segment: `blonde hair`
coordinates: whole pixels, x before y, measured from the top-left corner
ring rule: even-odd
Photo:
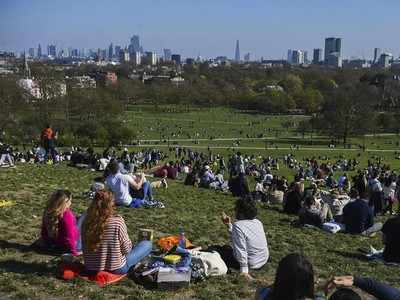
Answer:
[[[58,229],[59,219],[63,214],[67,208],[72,195],[71,195],[70,191],[66,190],[60,190],[55,191],[50,197],[47,203],[47,205],[43,216],[43,220],[47,230],[49,238],[56,239],[58,235]]]
[[[87,211],[87,215],[83,223],[82,233],[83,249],[87,251],[96,251],[102,239],[106,226],[108,220],[113,216],[114,210],[114,198],[112,192],[105,190],[101,190],[96,193],[94,199],[91,204]]]

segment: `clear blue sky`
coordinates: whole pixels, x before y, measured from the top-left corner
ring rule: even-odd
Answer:
[[[311,50],[318,47],[323,48],[325,36],[337,36],[343,38],[343,51],[345,57],[355,56],[370,58],[374,47],[379,47],[398,56],[400,52],[400,0],[140,0],[62,0],[0,0],[0,50],[20,51],[41,43],[45,51],[47,43],[55,43],[57,47],[92,48],[106,48],[110,42],[124,46],[129,43],[129,38],[134,34],[139,34],[143,48],[161,53],[161,48],[171,48],[174,53],[180,53],[186,57],[201,55],[206,58],[222,54],[233,58],[236,38],[240,40],[241,55],[249,51],[253,58],[283,58],[289,48]]]

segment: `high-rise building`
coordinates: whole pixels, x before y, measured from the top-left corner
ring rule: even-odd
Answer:
[[[235,56],[235,60],[236,62],[240,62],[241,57],[240,55],[239,40],[236,41]]]
[[[42,51],[41,46],[39,43],[37,53],[37,57],[40,58],[42,57]]]
[[[34,56],[35,52],[34,48],[29,48],[28,53],[30,58],[34,58],[35,54]]]
[[[140,65],[141,63],[141,53],[137,51],[138,52],[134,52],[131,56],[131,60],[133,61],[134,65]]]
[[[173,54],[171,55],[171,59],[174,63],[175,61],[175,64],[180,65],[181,63],[181,55],[177,54]]]
[[[78,49],[72,49],[71,53],[71,57],[76,58],[80,57],[79,56]]]
[[[163,49],[164,55],[164,60],[167,61],[171,61],[172,57],[172,54],[171,49]]]
[[[48,56],[55,57],[56,57],[56,46],[54,45],[48,45],[47,50],[47,52]]]
[[[112,42],[109,46],[108,51],[108,60],[112,60],[112,59],[114,55],[113,51],[114,49],[113,44]]]
[[[157,63],[157,56],[155,52],[153,52],[149,51],[151,52],[146,52],[146,57],[148,64],[152,65],[156,65]]]
[[[290,63],[292,62],[292,58],[293,50],[289,49],[287,53],[287,62]]]
[[[308,64],[309,63],[308,56],[308,51],[304,50],[302,51],[303,53],[303,62],[304,64]]]
[[[250,60],[250,53],[246,53],[244,56],[244,60],[245,62],[249,62]]]
[[[379,48],[375,48],[374,51],[374,57],[373,61],[374,65],[376,62],[377,64],[379,60],[381,55],[381,49]]]
[[[121,47],[122,46],[116,45],[114,49],[114,54],[117,59],[121,58],[120,57]]]
[[[135,52],[141,52],[140,49],[140,39],[138,35],[133,35],[130,41],[130,43],[128,49],[130,54],[133,54]]]
[[[322,61],[323,63],[323,49],[319,48],[315,49],[314,48],[313,55],[313,64],[321,64]]]
[[[125,50],[124,50],[120,52],[122,55],[122,61],[127,62],[129,62],[130,58],[129,50],[126,47]]]
[[[292,50],[292,59],[291,63],[297,65],[305,64],[304,63],[304,52],[300,50]]]
[[[389,68],[393,59],[393,55],[390,53],[382,53],[380,56],[378,63],[378,66],[382,68]]]
[[[330,37],[332,38],[326,38],[325,41],[325,55],[324,60],[326,65],[336,67],[342,67],[342,39],[340,38]]]

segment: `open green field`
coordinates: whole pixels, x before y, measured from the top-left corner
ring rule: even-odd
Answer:
[[[200,108],[172,106],[161,106],[156,109],[152,106],[146,105],[135,105],[130,108],[123,118],[124,122],[136,129],[136,139],[141,141],[142,145],[166,145],[176,144],[188,146],[215,147],[225,147],[276,148],[290,149],[290,145],[298,145],[303,148],[327,149],[331,139],[328,137],[309,132],[304,135],[296,130],[300,122],[309,119],[309,116],[272,115],[258,114],[254,112],[245,112],[221,107],[211,108]],[[359,150],[361,145],[371,150],[389,150],[400,151],[400,136],[396,134],[390,134],[376,135],[372,134],[365,137],[354,137],[347,140],[352,150]],[[343,149],[343,145],[337,145],[339,149]],[[240,145],[236,144],[239,139]]]
[[[292,252],[302,252],[313,261],[320,284],[332,275],[351,274],[376,277],[380,280],[400,288],[400,269],[364,260],[357,252],[358,248],[372,245],[377,248],[383,247],[380,234],[372,238],[340,234],[332,235],[316,230],[296,228],[289,225],[295,218],[281,213],[274,207],[259,206],[259,218],[264,224],[272,259],[262,270],[252,273],[257,281],[249,283],[236,273],[217,278],[211,278],[206,281],[175,292],[147,290],[128,279],[117,284],[102,289],[93,284],[80,280],[66,282],[56,278],[58,258],[33,252],[28,247],[39,235],[41,217],[48,195],[57,188],[69,188],[74,194],[72,210],[78,215],[87,208],[87,201],[81,196],[88,188],[92,180],[97,174],[93,172],[79,170],[62,165],[58,166],[19,165],[14,169],[0,169],[0,198],[15,201],[15,206],[0,207],[0,298],[21,299],[202,299],[252,299],[257,286],[271,284],[279,261],[285,255]],[[182,228],[195,245],[206,247],[208,245],[229,243],[229,236],[219,217],[222,210],[232,215],[235,200],[232,196],[217,192],[185,186],[180,182],[170,182],[170,189],[156,190],[156,199],[162,200],[166,205],[166,209],[132,209],[118,208],[118,213],[124,216],[131,238],[135,240],[139,228],[153,228],[157,237],[167,234],[177,234]],[[279,174],[294,175],[291,171],[283,168]]]

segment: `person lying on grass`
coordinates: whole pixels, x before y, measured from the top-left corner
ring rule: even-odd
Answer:
[[[127,227],[124,220],[121,216],[114,214],[114,198],[112,192],[105,190],[97,192],[87,212],[87,214],[82,226],[83,255],[85,268],[89,273],[94,273],[100,271],[106,271],[118,274],[124,274],[128,273],[129,269],[149,255],[152,249],[152,243],[149,241],[143,241],[133,247],[127,231]]]
[[[68,252],[75,256],[80,255],[80,249],[77,249],[77,245],[79,238],[79,228],[78,230],[76,219],[74,214],[70,208],[72,201],[72,194],[67,190],[58,190],[53,193],[49,199],[43,215],[41,231],[41,246],[62,252]]]
[[[241,270],[239,271],[249,279],[252,279],[249,273],[249,269],[259,269],[265,265],[269,258],[269,251],[266,237],[262,223],[256,218],[257,214],[257,209],[253,200],[249,196],[247,197],[239,198],[236,203],[235,211],[236,213],[236,220],[232,223],[231,218],[224,213],[222,215],[222,220],[231,234],[232,243],[231,254],[224,252],[225,253],[220,253],[223,260],[224,260],[228,267]]]
[[[141,174],[140,178],[136,177],[136,181],[132,176],[128,174],[121,174],[119,164],[116,160],[112,160],[107,167],[106,174],[107,174],[105,182],[107,186],[113,193],[116,201],[116,205],[137,208],[143,205],[145,200],[152,201],[152,191],[149,182],[145,181],[145,177],[143,173]],[[134,193],[135,198],[131,197]]]
[[[362,300],[361,296],[349,287],[354,286],[375,297],[380,300],[396,300],[400,299],[400,291],[387,285],[376,282],[374,279],[348,276],[335,277],[327,282],[325,286],[325,295],[328,296],[330,294],[329,298],[316,297],[314,284],[315,280],[313,267],[310,261],[304,256],[300,254],[292,253],[283,258],[279,263],[275,278],[274,284],[270,287],[257,289],[255,300],[294,300],[313,299],[322,300],[326,299],[333,300]],[[332,292],[336,287],[336,291]]]

